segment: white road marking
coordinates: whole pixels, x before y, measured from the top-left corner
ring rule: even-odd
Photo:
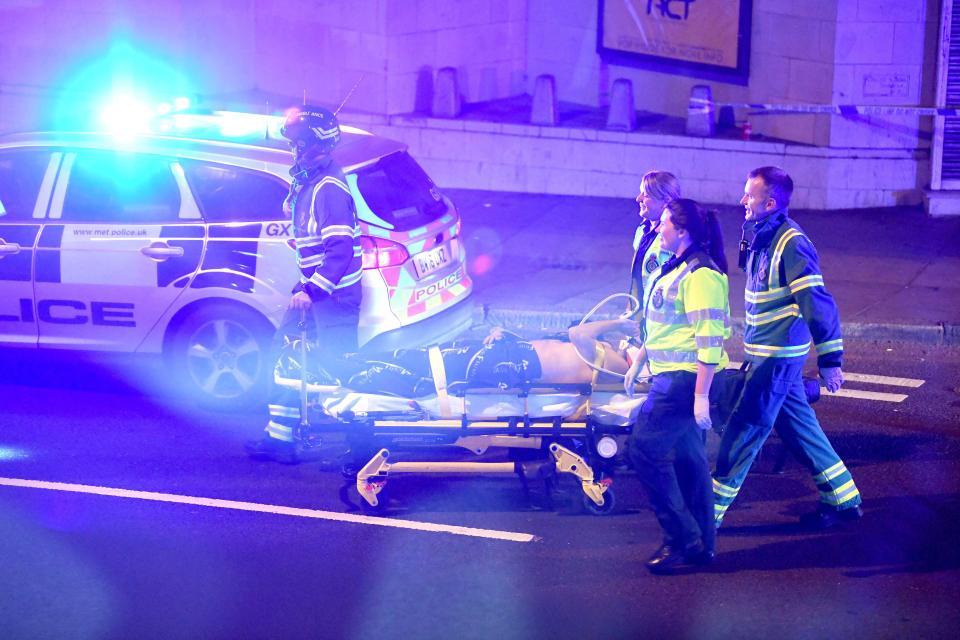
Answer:
[[[246,502],[123,489],[66,483],[0,477],[0,485],[6,486],[61,491],[193,505],[291,516],[406,529],[515,542],[531,542],[538,538],[531,534],[457,526],[316,510]]]
[[[849,382],[918,388],[924,384],[926,380],[869,374],[853,373],[844,371],[844,379],[845,383]],[[821,385],[821,393],[825,397],[855,398],[869,400],[900,403],[909,397],[904,394],[866,391],[844,388],[835,393],[828,392],[825,387]],[[729,368],[739,368],[742,363],[730,360]]]
[[[842,388],[836,392],[832,393],[827,391],[825,387],[821,386],[821,393],[826,397],[834,397],[857,398],[861,399],[899,403],[904,401],[908,396],[904,394],[898,394],[857,390]]]
[[[925,381],[920,379],[916,379],[878,375],[851,373],[844,372],[844,377],[846,381],[870,383],[892,386],[899,386],[917,388],[923,385]]]

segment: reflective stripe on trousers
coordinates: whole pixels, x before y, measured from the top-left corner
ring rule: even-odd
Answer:
[[[831,508],[851,508],[861,503],[861,497],[851,475],[829,442],[805,396],[801,376],[802,364],[788,364],[774,357],[754,362],[747,374],[744,390],[721,440],[714,477],[715,518],[718,526],[738,493],[761,447],[774,427],[791,454],[809,470],[819,491],[820,502]]]

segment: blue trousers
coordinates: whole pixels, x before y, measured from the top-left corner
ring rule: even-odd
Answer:
[[[687,372],[669,372],[655,375],[648,395],[628,443],[628,454],[648,495],[651,506],[663,531],[665,543],[681,549],[702,541],[705,549],[712,552],[715,547],[715,528],[713,518],[713,498],[705,445],[705,434],[696,424],[693,413],[695,374]]]
[[[716,526],[720,525],[728,508],[734,501],[761,447],[774,427],[787,448],[810,472],[819,490],[821,507],[837,510],[856,507],[862,500],[850,473],[829,442],[806,398],[802,381],[802,363],[784,363],[775,357],[753,361],[747,374],[742,393],[721,440],[713,483]]]

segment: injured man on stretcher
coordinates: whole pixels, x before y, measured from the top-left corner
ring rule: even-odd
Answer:
[[[450,383],[461,381],[473,386],[512,388],[532,383],[621,383],[637,347],[624,347],[626,339],[637,336],[639,329],[637,321],[616,319],[590,322],[572,327],[564,334],[540,339],[526,340],[501,328],[495,328],[482,340],[460,340],[438,347],[445,381]],[[415,398],[436,393],[436,363],[431,367],[429,348],[399,350],[381,354],[362,353],[348,354],[341,360],[319,367],[312,363],[308,367],[308,382],[324,385],[338,385],[360,392]],[[284,377],[299,378],[299,347],[287,349],[278,364]]]

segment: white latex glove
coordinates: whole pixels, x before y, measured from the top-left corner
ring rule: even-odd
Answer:
[[[828,367],[820,369],[820,375],[823,380],[828,391],[834,393],[840,389],[844,381],[842,370],[840,367]]]
[[[627,396],[632,397],[634,396],[634,386],[642,368],[645,363],[645,359],[639,358],[631,364],[631,365],[624,378],[624,389]]]
[[[712,426],[712,421],[710,415],[710,411],[709,394],[694,394],[694,416],[698,427],[703,430],[709,430]]]

